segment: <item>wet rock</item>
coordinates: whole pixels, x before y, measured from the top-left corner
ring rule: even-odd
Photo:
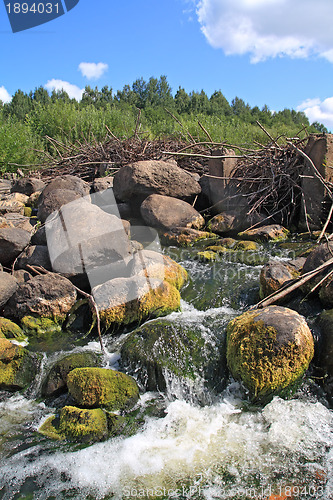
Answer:
[[[201,187],[194,177],[189,173],[177,166],[176,162],[172,160],[167,161],[155,160],[141,161],[121,168],[114,176],[114,191],[116,198],[122,201],[132,201],[133,197],[137,197],[143,199],[153,194],[168,196],[184,200],[191,200],[196,195],[201,192]]]
[[[152,321],[133,331],[126,339],[121,349],[122,366],[130,373],[135,374],[142,386],[149,391],[165,391],[169,383],[170,376],[178,379],[181,385],[186,386],[186,381],[203,381],[203,386],[216,390],[220,390],[225,386],[226,378],[226,363],[221,357],[221,350],[225,353],[224,344],[224,338],[219,340],[220,346],[216,338],[211,339],[204,335],[199,325],[178,325],[164,319]]]
[[[9,195],[4,198],[6,199],[0,201],[0,214],[13,213],[18,213],[22,215],[24,214],[24,208],[26,203],[28,199],[28,196],[18,193],[13,193]]]
[[[31,236],[30,233],[22,229],[14,228],[2,228],[0,231],[0,263],[6,266],[12,264],[19,255],[29,244]]]
[[[245,240],[257,241],[258,242],[279,241],[287,239],[289,235],[289,231],[283,227],[279,225],[275,224],[276,225],[270,225],[257,228],[245,231],[238,234],[238,237]]]
[[[323,373],[319,374],[323,377],[321,378],[324,389],[327,393],[332,403],[333,403],[333,309],[331,309],[321,313],[319,317],[318,323],[321,333],[321,345],[319,357],[317,361],[318,366],[323,370]]]
[[[51,261],[53,270],[73,280],[77,286],[84,287],[89,286],[88,277],[92,287],[104,282],[114,277],[114,273],[119,271],[121,267],[126,268],[126,263],[132,255],[129,239],[125,232],[123,223],[118,217],[106,213],[97,206],[91,204],[80,198],[73,203],[62,207],[61,216],[47,222],[46,231]]]
[[[34,277],[27,282],[19,285],[18,289],[7,303],[4,310],[4,316],[20,320],[26,316],[49,318],[60,323],[65,319],[67,314],[75,303],[76,299],[76,291],[71,282],[65,278],[55,274],[50,273],[45,275],[39,275]]]
[[[275,395],[286,397],[291,395],[300,382],[314,355],[314,344],[311,332],[304,318],[294,311],[283,307],[271,306],[260,310],[248,311],[230,322],[227,329],[227,360],[230,371],[234,378],[241,380],[253,399],[264,403],[268,401]]]
[[[18,341],[20,341],[24,340],[25,336],[21,328],[15,323],[6,318],[0,317],[0,338],[14,339]]]
[[[190,228],[176,227],[171,230],[173,231],[165,232],[160,235],[161,243],[165,245],[171,246],[175,245],[181,247],[194,246],[203,242],[213,241],[219,238],[219,236],[213,233],[205,231],[201,231],[196,229]]]
[[[333,307],[333,282],[332,277],[329,277],[322,285],[320,288],[319,295],[320,300],[324,307],[329,309]]]
[[[157,317],[165,315],[178,310],[180,306],[180,295],[178,290],[167,282],[152,278],[148,279],[143,276],[134,276],[126,278],[116,278],[94,288],[93,287],[92,293],[99,308],[101,321],[105,328],[108,329],[112,326],[123,325],[127,325],[135,322],[139,322],[150,317]]]
[[[260,275],[260,298],[266,297],[280,289],[283,285],[295,278],[298,274],[292,266],[285,262],[279,261],[270,261],[262,268]]]
[[[74,353],[61,358],[53,365],[42,388],[42,395],[47,397],[55,395],[67,389],[67,376],[74,368],[93,367],[100,367],[102,360],[101,355],[91,352],[86,351],[84,352]]]
[[[258,244],[256,242],[252,241],[244,241],[240,240],[242,241],[237,241],[233,248],[236,251],[256,251],[260,248]]]
[[[169,257],[150,250],[141,250],[136,253],[129,265],[130,276],[146,276],[146,278],[157,278],[162,281],[166,281],[171,285],[175,286],[179,291],[186,282],[188,277],[186,270],[180,265]]]
[[[0,338],[0,389],[15,391],[27,388],[33,381],[37,373],[39,363],[36,355],[32,354],[24,348],[20,346],[12,344],[9,340]]]
[[[235,232],[237,225],[236,217],[237,216],[225,213],[220,213],[212,218],[207,224],[207,228],[214,233],[220,234],[224,234],[230,232]]]
[[[14,294],[16,291],[18,287],[18,283],[14,276],[8,273],[0,271],[0,307],[3,307]]]
[[[38,432],[52,439],[61,440],[68,439],[66,440],[88,443],[101,441],[107,438],[108,434],[108,426],[107,417],[104,411],[100,408],[94,409],[83,409],[72,406],[66,406],[61,409],[59,419],[55,416],[49,417],[38,430]]]
[[[40,266],[49,271],[53,270],[52,269],[48,249],[46,246],[39,246],[31,245],[22,252],[17,259],[16,266],[15,264],[16,269],[28,270],[27,266]]]
[[[182,227],[200,229],[204,226],[204,219],[189,203],[175,198],[155,194],[150,196],[141,204],[141,215],[147,225],[150,226],[168,230],[178,227]]]
[[[139,398],[139,389],[134,379],[126,374],[113,370],[102,368],[76,368],[69,373],[67,377],[67,384],[69,392],[76,402],[81,406],[89,408],[94,407],[102,407],[110,411],[125,410],[134,406]]]
[[[79,194],[73,190],[67,189],[56,189],[52,190],[40,197],[38,207],[38,217],[43,223],[52,214],[57,211],[62,207],[79,198],[80,198],[80,194]]]
[[[29,197],[30,196],[34,193],[38,191],[42,191],[46,186],[45,181],[44,183],[41,179],[30,177],[23,177],[15,181],[11,189],[11,192],[14,193],[14,192],[21,193]]]

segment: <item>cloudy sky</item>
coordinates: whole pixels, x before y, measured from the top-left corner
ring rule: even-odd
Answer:
[[[278,111],[287,107],[304,111],[312,122],[320,121],[333,131],[333,0],[129,0],[125,2],[106,0],[80,0],[76,7],[61,17],[39,27],[12,34],[4,3],[0,7],[0,36],[2,48],[0,58],[0,99],[7,102],[18,88],[27,92],[41,85],[49,90],[63,88],[73,97],[79,100],[85,85],[111,86],[115,91],[141,77],[166,75],[175,93],[180,85],[188,91],[204,89],[208,95],[219,88],[230,102],[236,95],[253,106],[267,106],[272,110]]]

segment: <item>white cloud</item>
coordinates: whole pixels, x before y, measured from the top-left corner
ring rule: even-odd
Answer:
[[[227,55],[244,54],[250,54],[251,62],[259,62],[271,57],[279,57],[306,58],[312,55],[319,55],[333,63],[333,31],[331,27],[333,16],[333,0],[269,0],[199,0],[197,4],[197,13],[202,31],[210,44],[216,48],[221,48]]]
[[[108,69],[108,65],[104,63],[100,62],[101,63],[89,63],[83,62],[79,64],[79,70],[81,71],[82,75],[89,79],[97,79],[101,77],[107,70]]]
[[[11,96],[5,88],[6,87],[2,86],[0,88],[0,101],[2,101],[4,103],[10,102],[12,97]]]
[[[48,91],[57,90],[55,91],[64,90],[68,94],[70,98],[73,98],[79,101],[81,100],[84,89],[80,89],[78,86],[71,84],[68,82],[57,79],[51,79],[53,80],[49,80],[45,85],[45,87]]]
[[[317,122],[324,124],[328,129],[333,130],[333,96],[322,101],[319,98],[309,99],[306,100],[298,106],[297,111],[303,111],[309,119],[310,123]]]

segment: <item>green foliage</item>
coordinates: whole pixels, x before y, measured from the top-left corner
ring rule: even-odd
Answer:
[[[203,90],[188,93],[180,86],[174,97],[165,75],[158,78],[151,77],[147,82],[142,78],[137,79],[132,85],[126,85],[114,95],[111,87],[105,86],[101,89],[86,86],[80,102],[70,98],[64,90],[52,91],[51,96],[42,86],[27,94],[20,90],[15,93],[10,103],[0,104],[0,168],[3,172],[17,169],[14,164],[26,165],[38,163],[38,154],[34,150],[43,149],[52,154],[56,152],[47,140],[46,135],[66,143],[73,143],[78,140],[102,141],[106,134],[106,126],[119,138],[131,136],[136,128],[138,114],[141,109],[139,132],[144,132],[148,139],[160,137],[189,137],[188,133],[197,140],[208,140],[198,123],[198,119],[216,142],[224,141],[238,145],[252,145],[254,141],[267,142],[268,138],[255,122],[260,121],[272,136],[294,136],[300,132],[303,126],[307,126],[309,132],[328,132],[321,123],[315,123],[310,128],[308,120],[304,113],[286,109],[273,114],[266,105],[260,110],[258,106],[252,107],[239,97],[235,97],[230,104],[221,91],[215,91],[209,98]],[[173,118],[167,110],[174,114],[177,120]]]

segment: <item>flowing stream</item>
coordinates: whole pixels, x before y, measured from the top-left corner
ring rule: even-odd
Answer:
[[[14,499],[115,499],[138,498],[163,499],[231,499],[236,500],[280,498],[320,499],[328,500],[333,498],[333,414],[320,390],[310,378],[306,379],[294,398],[288,401],[276,397],[264,408],[251,406],[243,388],[231,379],[222,393],[214,394],[207,391],[202,380],[189,381],[185,388],[172,374],[165,374],[168,381],[166,394],[146,393],[142,395],[138,407],[159,406],[161,412],[146,416],[140,429],[132,435],[113,438],[90,446],[52,441],[35,432],[40,425],[54,410],[37,398],[43,372],[33,388],[26,394],[0,393],[0,498],[5,500]],[[191,280],[182,292],[182,312],[170,314],[168,318],[178,329],[184,324],[199,327],[206,340],[214,345],[230,320],[241,313],[251,303],[255,303],[258,297],[258,280],[261,267],[224,261],[213,264],[194,261],[190,251],[182,251],[171,248],[167,253],[190,271]],[[109,354],[105,360],[105,365],[118,365],[117,342],[110,336],[105,338]],[[290,250],[269,246],[260,254],[263,260],[273,257],[283,259],[290,256]],[[45,354],[43,364],[44,371],[60,352]],[[73,348],[98,350],[98,343],[86,341],[87,345]],[[309,309],[310,323],[317,312]]]

